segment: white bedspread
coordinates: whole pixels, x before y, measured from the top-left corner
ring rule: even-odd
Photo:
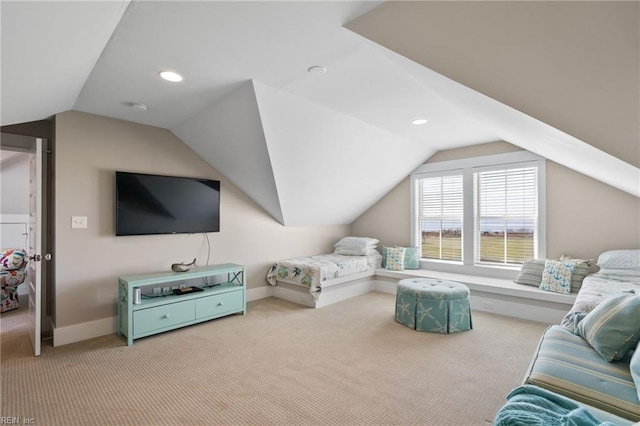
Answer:
[[[640,272],[636,273],[625,272],[624,270],[619,273],[598,273],[589,275],[585,278],[576,298],[574,305],[569,312],[563,319],[561,323],[564,326],[573,330],[574,326],[574,318],[576,313],[582,313],[586,314],[593,310],[596,306],[611,295],[617,293],[630,290],[640,293]]]
[[[345,277],[350,275],[373,270],[381,266],[382,256],[378,253],[367,256],[351,256],[335,254],[332,253],[307,257],[303,257],[279,261],[273,264],[268,273],[266,279],[271,285],[275,285],[278,279],[290,281],[308,287],[311,294],[315,295],[321,291],[322,283],[330,280]]]

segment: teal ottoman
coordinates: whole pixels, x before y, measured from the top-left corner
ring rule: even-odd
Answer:
[[[457,282],[427,278],[417,278],[415,279],[404,279],[398,282],[396,300],[395,317],[396,321],[418,331],[435,332],[445,334],[470,330],[472,326],[468,287],[463,284]]]

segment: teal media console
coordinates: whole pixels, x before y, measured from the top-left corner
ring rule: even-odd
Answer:
[[[126,337],[128,346],[134,344],[132,340],[236,313],[246,313],[246,286],[244,266],[230,263],[203,267],[198,267],[185,272],[165,272],[130,275],[119,277],[118,316],[118,335]],[[176,295],[171,292],[171,288],[187,287],[191,286],[201,287],[203,291],[185,294]],[[136,290],[139,290],[140,296],[136,301]]]

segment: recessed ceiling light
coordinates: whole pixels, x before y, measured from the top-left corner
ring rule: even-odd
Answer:
[[[147,109],[148,109],[146,104],[135,102],[122,102],[122,104],[127,106],[137,111],[147,111]]]
[[[416,119],[412,121],[413,126],[414,125],[420,125],[425,124],[429,121],[425,119]]]
[[[324,66],[317,65],[309,67],[307,71],[312,74],[318,75],[322,75],[326,73],[327,72],[327,68]]]
[[[160,77],[164,79],[165,80],[172,82],[179,82],[183,80],[183,77],[179,74],[173,71],[166,70],[164,71],[159,72]]]

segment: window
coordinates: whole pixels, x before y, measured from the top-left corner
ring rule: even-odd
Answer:
[[[423,258],[444,260],[461,261],[462,255],[463,194],[462,189],[463,178],[462,174],[448,176],[441,176],[421,179],[418,183],[420,187],[418,192],[419,214],[418,220],[421,233],[421,253]]]
[[[476,172],[474,173],[475,239],[475,263],[481,263],[511,265],[517,265],[535,257],[536,251],[535,247],[537,239],[537,167],[517,167],[515,168]]]
[[[413,208],[412,231],[414,244],[420,247],[423,261],[429,262],[428,268],[473,273],[468,269],[487,268],[517,268],[526,260],[545,257],[544,217],[544,159],[526,151],[445,162],[424,164],[411,175]]]

